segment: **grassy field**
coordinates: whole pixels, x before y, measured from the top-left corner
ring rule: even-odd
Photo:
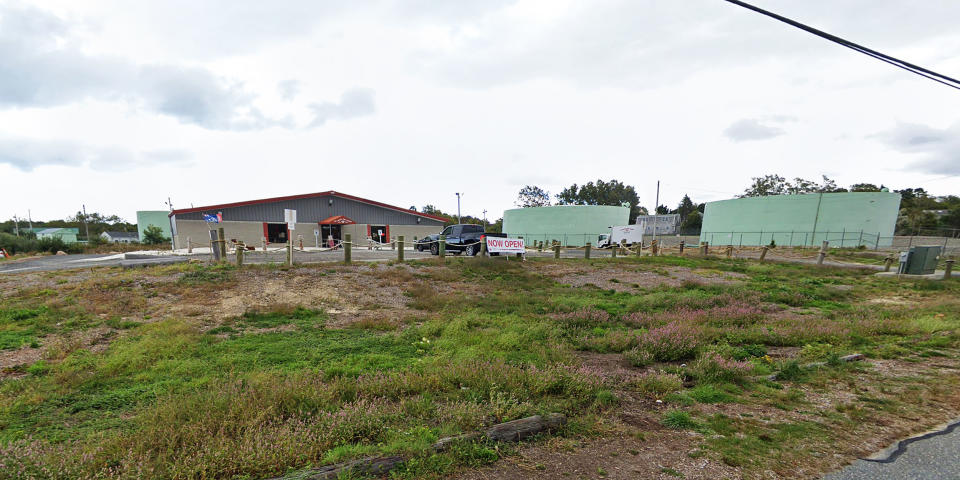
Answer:
[[[400,454],[407,458],[396,478],[471,476],[482,466],[488,479],[516,476],[566,477],[552,465],[564,458],[582,458],[582,478],[615,477],[614,467],[657,476],[798,477],[813,477],[902,435],[957,416],[960,408],[960,283],[881,279],[864,270],[734,260],[668,257],[512,262],[501,259],[456,259],[370,266],[236,267],[190,264],[129,270],[109,269],[7,276],[0,279],[0,478],[264,478],[372,454]],[[519,447],[467,441],[442,454],[428,448],[439,438],[538,413],[562,412],[572,419],[561,433]],[[679,452],[670,466],[650,456],[659,449]],[[842,363],[840,355],[864,352],[867,362]]]

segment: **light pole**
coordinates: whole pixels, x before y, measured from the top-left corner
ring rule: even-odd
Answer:
[[[484,228],[485,232],[487,228],[487,220],[486,216],[487,210],[484,209],[483,212]]]
[[[458,224],[462,223],[461,222],[460,205],[460,199],[462,195],[462,193],[458,192],[456,192],[458,206],[457,215]]]

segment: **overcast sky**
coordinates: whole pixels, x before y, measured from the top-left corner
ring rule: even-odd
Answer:
[[[843,186],[858,182],[883,183],[893,188],[921,186],[936,194],[960,193],[960,93],[721,0],[463,1],[202,1],[54,0],[0,3],[0,217],[64,218],[82,207],[135,221],[135,210],[163,210],[168,196],[178,208],[332,189],[401,206],[433,204],[448,212],[456,212],[456,192],[463,192],[463,213],[499,218],[525,184],[538,185],[554,194],[572,183],[615,178],[638,188],[642,206],[653,207],[656,181],[661,180],[661,203],[675,206],[685,192],[698,202],[728,198],[743,191],[752,177],[768,173],[817,179],[825,173]],[[844,0],[816,1],[756,0],[760,6],[953,77],[960,76],[960,1]]]

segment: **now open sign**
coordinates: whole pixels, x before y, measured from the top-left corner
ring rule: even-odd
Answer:
[[[495,253],[525,253],[524,239],[520,239],[504,238],[486,237],[487,247],[488,252]]]

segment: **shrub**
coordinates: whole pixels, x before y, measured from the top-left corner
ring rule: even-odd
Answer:
[[[725,403],[733,401],[735,397],[713,385],[701,385],[691,389],[687,394],[696,401],[700,403]]]
[[[638,343],[639,348],[650,353],[655,361],[675,361],[691,358],[695,355],[699,342],[694,331],[690,327],[674,322],[664,326],[652,329],[640,336]]]
[[[722,382],[743,382],[753,372],[753,365],[749,362],[726,359],[715,352],[710,352],[700,356],[689,368],[690,375],[699,382],[711,383]]]
[[[655,361],[652,354],[648,351],[636,347],[623,354],[623,358],[630,364],[635,367],[644,367],[651,364]]]
[[[143,237],[143,242],[146,244],[152,245],[164,243],[170,241],[169,237],[164,236],[162,229],[160,227],[153,225],[148,225],[144,231]]]
[[[648,397],[657,399],[681,389],[683,382],[679,375],[668,373],[661,371],[655,372],[648,372],[635,379],[630,381],[628,384],[632,389]]]
[[[781,364],[780,370],[777,374],[777,380],[794,381],[798,381],[803,379],[806,375],[806,373],[800,365],[798,361],[794,360],[791,360]]]
[[[692,417],[689,412],[678,410],[671,410],[666,413],[661,421],[661,423],[665,426],[676,429],[695,429],[701,426]]]

